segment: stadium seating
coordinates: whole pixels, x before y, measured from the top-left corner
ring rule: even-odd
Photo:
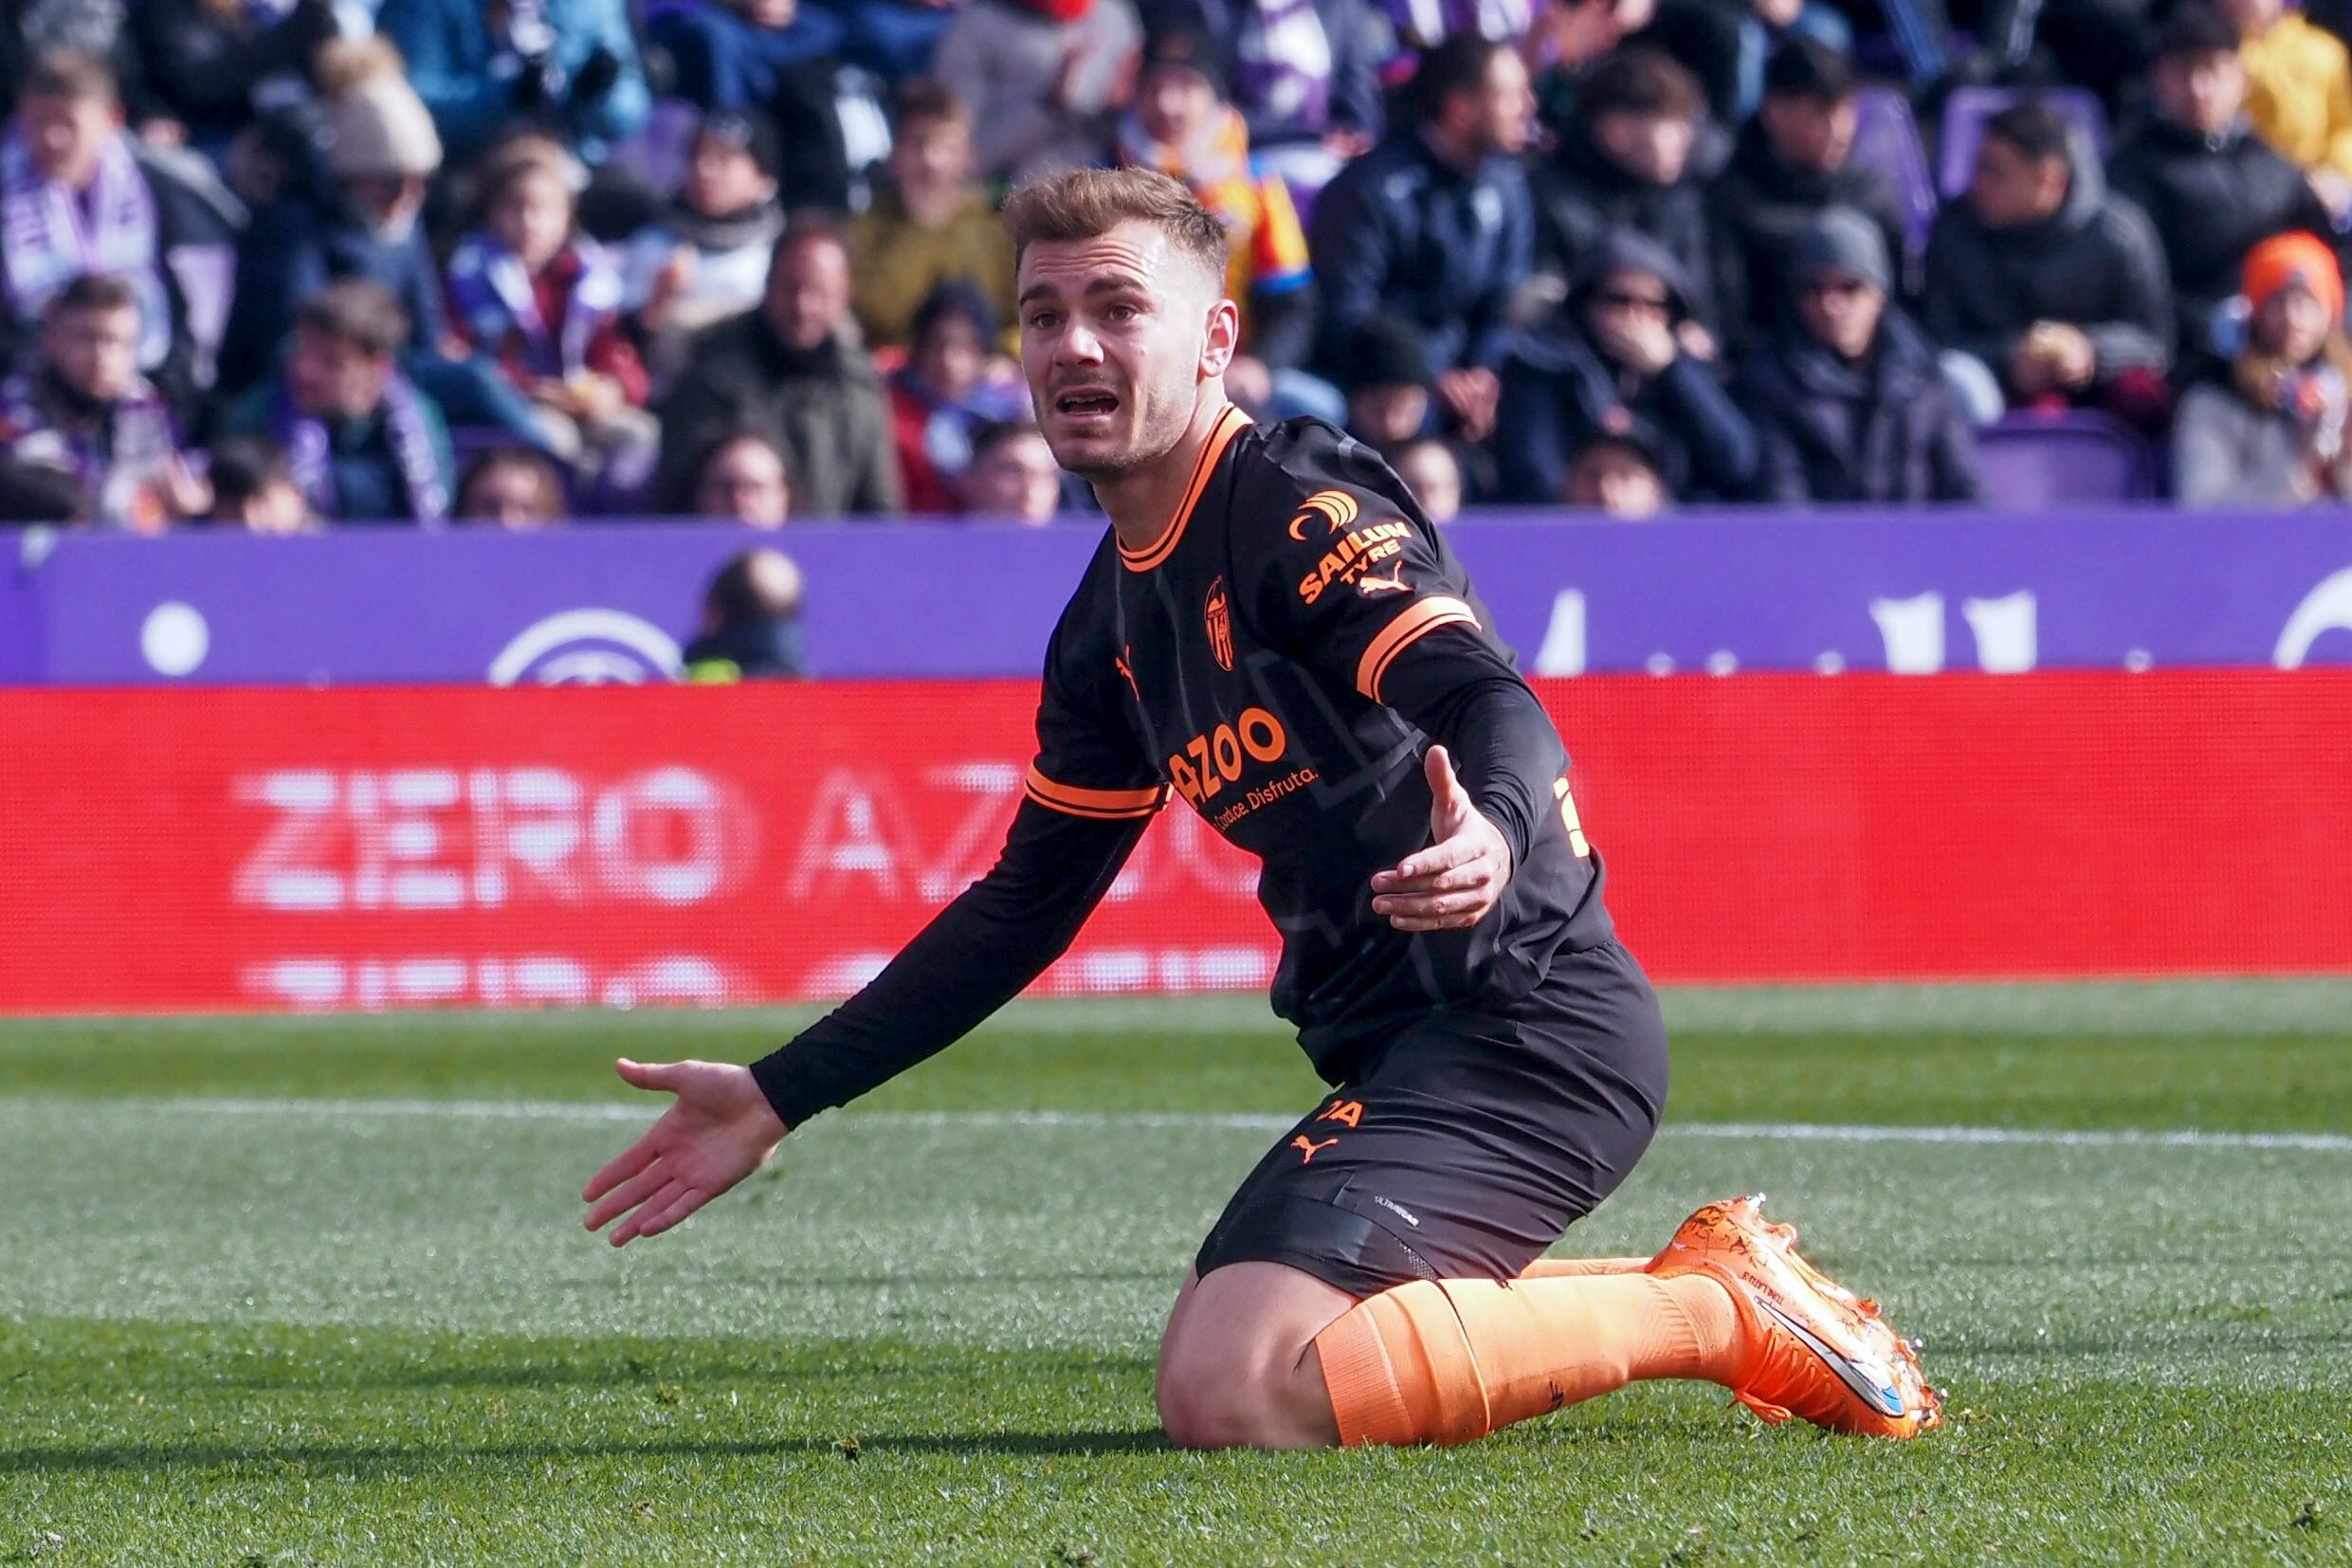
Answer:
[[[2155,494],[2155,462],[2147,444],[2124,426],[2103,413],[2078,411],[2060,414],[2015,414],[1978,431],[1979,464],[1987,502],[2003,510],[2022,510],[2082,503],[2145,500]]]
[[[2082,128],[2089,137],[2096,155],[2104,164],[2111,139],[2106,112],[2093,93],[2078,88],[2054,88],[2031,91],[2000,87],[1968,86],[1954,90],[1944,103],[1941,123],[1937,167],[1937,187],[1944,199],[1956,197],[1968,187],[1986,121],[2009,107],[2027,100],[2041,102]]]

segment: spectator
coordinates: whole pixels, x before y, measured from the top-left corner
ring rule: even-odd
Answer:
[[[1012,520],[1033,525],[1050,523],[1063,509],[1062,474],[1044,437],[1033,421],[1027,418],[982,427],[973,437],[973,459],[962,479],[963,512],[982,519]]]
[[[19,82],[17,111],[0,149],[0,355],[9,366],[22,365],[47,301],[74,279],[91,271],[119,277],[133,287],[140,306],[137,368],[155,377],[176,397],[189,392],[193,350],[178,291],[165,259],[189,198],[173,183],[135,159],[113,74],[103,60],[84,55],[54,52],[36,59]]]
[[[468,164],[520,120],[544,124],[594,162],[609,145],[633,135],[647,119],[651,100],[623,0],[533,0],[525,5],[498,0],[386,0],[377,26],[408,64],[408,77],[428,110],[454,160]]]
[[[691,461],[718,432],[750,423],[774,434],[789,461],[796,505],[820,518],[850,513],[896,513],[902,499],[885,394],[868,356],[845,338],[849,299],[848,264],[842,240],[829,228],[804,226],[788,229],[777,242],[761,307],[720,323],[695,340],[688,369],[662,404],[664,494],[686,494]]]
[[[799,620],[803,579],[794,562],[778,551],[762,547],[738,556],[721,568],[707,588],[700,634],[683,651],[686,679],[697,684],[727,684],[749,678],[795,678],[805,673]]]
[[[2253,135],[2242,114],[2246,79],[2233,26],[2199,0],[2184,0],[2161,27],[2149,80],[2151,113],[2109,165],[2112,188],[2143,210],[2162,243],[2173,285],[2182,350],[2193,360],[2209,345],[2213,309],[2235,291],[2242,260],[2256,243],[2275,233],[2303,228],[2325,233],[2332,225],[2327,210],[2301,172]]]
[[[647,356],[659,371],[675,374],[685,336],[757,305],[763,296],[770,256],[785,223],[775,174],[782,155],[775,127],[756,113],[722,111],[705,116],[693,137],[686,175],[667,214],[631,241],[626,259],[624,298],[647,346]]]
[[[1129,0],[969,0],[941,35],[931,65],[934,75],[971,93],[973,139],[978,172],[985,180],[1017,183],[1051,169],[1103,163],[1110,151],[1113,120],[1131,88],[1141,30]]]
[[[207,523],[264,535],[281,536],[315,531],[318,522],[293,478],[283,451],[264,436],[249,435],[226,438],[211,447],[207,476],[211,501],[204,520]]]
[[[695,468],[689,507],[696,517],[731,520],[757,529],[780,529],[789,519],[793,498],[793,471],[782,448],[768,435],[749,428],[723,433],[707,445]]]
[[[1656,517],[1669,506],[1672,497],[1662,474],[1663,457],[1656,446],[1633,433],[1603,429],[1589,432],[1573,450],[1559,499],[1569,507],[1600,512],[1615,520],[1637,520]]]
[[[2000,383],[2012,406],[2099,405],[2146,429],[2160,428],[2169,400],[2163,380],[2174,338],[2169,280],[2157,236],[2138,208],[2110,195],[2086,138],[2048,106],[2029,102],[2008,108],[1988,120],[1970,188],[1937,215],[1926,253],[1925,326],[1936,339],[1973,357]]]
[[[507,380],[531,400],[549,447],[556,456],[625,492],[643,487],[658,453],[659,428],[644,409],[650,379],[623,323],[621,272],[600,246],[576,230],[574,191],[585,181],[575,161],[559,144],[533,133],[511,139],[493,155],[482,181],[483,225],[461,239],[449,263],[449,291],[458,337],[468,346],[493,356]]]
[[[1462,510],[1465,486],[1462,465],[1452,447],[1441,437],[1420,436],[1406,443],[1392,458],[1392,465],[1432,521],[1442,524],[1453,521]]]
[[[1786,322],[1783,313],[1793,295],[1788,261],[1797,241],[1814,218],[1832,205],[1857,209],[1880,227],[1890,258],[1905,255],[1905,215],[1901,198],[1883,172],[1851,157],[1857,128],[1857,78],[1845,57],[1813,40],[1800,38],[1781,46],[1767,65],[1758,115],[1741,130],[1730,162],[1710,191],[1710,222],[1719,252],[1715,266],[1726,333],[1736,345],[1753,343]]]
[[[343,279],[327,284],[301,305],[295,318],[292,348],[282,373],[250,392],[228,419],[229,433],[266,433],[286,454],[292,477],[311,511],[345,523],[439,522],[447,517],[451,458],[441,410],[399,369],[397,354],[410,330],[400,304],[382,284],[365,279]]]
[[[2343,335],[2343,283],[2331,248],[2306,233],[2277,236],[2254,247],[2244,264],[2243,293],[2250,314],[2245,343],[2223,381],[2201,383],[2185,393],[2172,446],[2174,495],[2186,507],[2287,508],[2352,498],[2352,447],[2346,441],[2348,405],[2352,405],[2352,347]]]
[[[105,526],[149,533],[203,510],[204,491],[182,460],[175,423],[166,400],[137,368],[140,318],[137,292],[120,277],[85,272],[51,297],[43,314],[38,355],[33,366],[0,384],[0,441],[19,463],[45,465],[73,477],[82,497],[77,515]]]
[[[1121,122],[1117,154],[1121,163],[1157,170],[1181,181],[1222,221],[1229,234],[1231,258],[1225,292],[1242,307],[1243,354],[1227,371],[1239,401],[1264,403],[1270,369],[1295,369],[1313,347],[1314,310],[1305,238],[1285,182],[1256,164],[1243,116],[1225,100],[1225,67],[1218,46],[1204,33],[1172,29],[1153,36],[1147,46],[1133,106]]]
[[[1883,234],[1872,219],[1852,209],[1828,208],[1800,235],[1787,263],[1793,296],[1789,320],[1748,365],[1739,392],[1759,436],[1760,497],[1787,504],[1866,502],[1906,504],[1972,501],[1980,498],[1973,425],[1942,377],[1935,349],[1891,300],[1893,273]]]
[[[315,51],[339,34],[338,23],[332,0],[292,0],[292,4],[224,4],[219,0],[143,0],[130,8],[129,23],[148,64],[150,87],[201,146],[223,146],[253,119],[264,88],[277,88],[304,75]]]
[[[1366,318],[1350,337],[1335,373],[1347,400],[1347,429],[1386,457],[1392,456],[1429,428],[1431,403],[1431,372],[1419,333],[1411,322],[1393,315],[1378,314]]]
[[[648,7],[647,41],[667,52],[674,72],[671,92],[707,110],[761,109],[774,99],[786,73],[813,62],[829,64],[840,51],[848,32],[842,18],[829,9],[803,6],[799,0],[671,0],[666,6]]]
[[[1540,164],[1533,177],[1540,264],[1559,280],[1573,277],[1608,233],[1624,228],[1647,236],[1672,257],[1690,285],[1688,318],[1713,337],[1722,332],[1713,282],[1716,260],[1709,234],[1706,196],[1689,163],[1705,107],[1698,84],[1680,64],[1657,50],[1632,46],[1595,66],[1578,94],[1574,119],[1550,158]]]
[[[2219,0],[2223,13],[2238,30],[2240,58],[2247,75],[2246,111],[2256,133],[2274,149],[2306,172],[2331,211],[2341,218],[2352,212],[2352,58],[2343,43],[2280,0]]]
[[[81,486],[72,476],[57,468],[24,461],[0,451],[0,525],[15,526],[69,523],[77,519],[83,501]]]
[[[1482,440],[1494,428],[1500,368],[1509,342],[1512,306],[1532,267],[1534,220],[1527,188],[1516,159],[1528,141],[1532,104],[1525,68],[1512,50],[1469,33],[1454,34],[1429,55],[1415,80],[1419,114],[1339,174],[1317,201],[1309,248],[1322,304],[1320,362],[1334,365],[1358,324],[1379,310],[1396,312],[1414,323],[1424,337],[1442,412],[1468,440]]]
[[[945,515],[957,511],[957,482],[972,461],[974,430],[982,424],[1008,421],[1028,404],[1028,393],[1015,370],[1002,360],[991,363],[991,348],[999,334],[995,319],[985,301],[966,284],[949,283],[938,288],[917,315],[911,351],[888,382],[894,442],[905,507],[918,514]]]
[[[487,522],[511,531],[533,531],[565,521],[570,509],[562,477],[546,455],[531,447],[509,446],[491,447],[475,459],[459,485],[455,513],[460,520]]]
[[[1562,496],[1575,452],[1596,433],[1632,437],[1652,450],[1663,480],[1676,497],[1730,501],[1743,498],[1753,481],[1757,441],[1749,423],[1718,384],[1709,367],[1690,354],[1678,330],[1688,316],[1684,282],[1674,258],[1639,234],[1616,233],[1600,241],[1554,321],[1523,337],[1503,374],[1502,422],[1495,440],[1504,496],[1513,501],[1548,504]]]
[[[868,210],[851,221],[847,232],[854,263],[856,311],[867,342],[874,347],[903,346],[919,305],[944,282],[964,282],[978,290],[1004,321],[1012,319],[1015,257],[993,202],[974,179],[970,112],[954,90],[938,82],[920,82],[907,84],[898,100],[896,136],[887,163],[887,179]]]

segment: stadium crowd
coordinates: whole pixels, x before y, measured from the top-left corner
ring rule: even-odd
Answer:
[[[2184,505],[2300,506],[2352,489],[2342,252],[2352,206],[2352,8],[2267,0],[10,0],[0,6],[0,518],[146,531],[209,523],[264,532],[460,520],[527,529],[594,515],[733,518],[987,515],[1040,522],[1089,503],[1053,466],[1013,363],[1012,257],[994,210],[1011,184],[1071,162],[1146,164],[1187,181],[1228,223],[1246,341],[1228,384],[1253,413],[1325,415],[1387,454],[1441,519],[1470,503],[1545,503],[1642,517],[1680,503],[1964,503],[1984,495],[1981,431],[2072,421],[2169,454],[2165,488]],[[798,592],[765,566],[726,591],[774,606]]]

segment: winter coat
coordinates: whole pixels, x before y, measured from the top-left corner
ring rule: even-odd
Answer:
[[[1285,145],[1317,142],[1329,131],[1347,131],[1377,136],[1384,127],[1380,69],[1395,54],[1395,36],[1382,9],[1367,0],[1147,0],[1140,7],[1147,31],[1185,27],[1228,43],[1231,52],[1231,102],[1243,113],[1252,146],[1263,151]]]
[[[268,371],[290,334],[298,307],[328,281],[363,277],[384,284],[407,313],[410,327],[408,353],[433,354],[448,332],[441,277],[421,225],[394,236],[372,228],[338,197],[332,208],[306,194],[297,194],[260,210],[239,243],[235,295],[221,350],[220,384],[229,390],[249,387]]]
[[[2111,194],[2086,136],[2077,128],[2069,139],[2069,187],[2058,212],[2042,222],[1996,230],[1981,224],[1964,197],[1946,203],[1934,221],[1926,254],[1924,324],[1938,343],[1971,354],[2003,377],[2020,337],[2037,320],[2070,324],[2087,334],[2095,355],[2094,379],[2101,384],[2135,366],[2162,373],[2170,363],[2175,329],[2169,273],[2157,234],[2138,207]]]
[[[305,70],[315,50],[335,35],[335,11],[322,0],[310,0],[266,26],[254,19],[250,8],[223,9],[201,0],[141,0],[128,19],[148,63],[154,93],[201,138],[231,137],[252,118],[255,88],[273,78],[296,76]]]
[[[2352,176],[2352,59],[2342,41],[2292,11],[2287,11],[2259,35],[2245,40],[2239,53],[2249,78],[2245,110],[2258,135],[2289,160],[2307,171],[2325,168]]]
[[[1860,210],[1882,229],[1890,260],[1903,258],[1906,250],[1905,211],[1899,194],[1883,171],[1851,158],[1834,172],[1790,168],[1775,156],[1760,123],[1752,120],[1742,131],[1730,160],[1709,190],[1709,221],[1716,250],[1715,272],[1725,337],[1735,345],[1758,341],[1793,320],[1793,282],[1788,268],[1797,241],[1811,222],[1831,205]]]
[[[1142,45],[1141,27],[1127,0],[1095,0],[1078,19],[1060,23],[1034,7],[1007,0],[969,0],[939,38],[929,74],[957,84],[971,103],[976,173],[984,180],[1009,179],[1013,183],[1051,169],[1104,162],[1110,151],[1116,86]]]
[[[2326,236],[2332,229],[2330,215],[2301,171],[2266,144],[2243,121],[2215,138],[2164,119],[2150,119],[2118,150],[2108,168],[2111,188],[2145,212],[2162,246],[2180,311],[2183,338],[2201,344],[2203,319],[2215,304],[2235,293],[2244,254],[2257,242],[2283,231],[2306,230]]]
[[[976,189],[969,192],[963,209],[949,222],[934,229],[917,225],[908,215],[896,188],[884,186],[867,210],[850,220],[845,232],[851,261],[854,307],[870,347],[896,346],[907,341],[915,316],[925,299],[942,283],[964,282],[975,288],[1009,327],[1013,319],[1015,255],[1002,222],[985,194]]]
[[[1318,361],[1335,364],[1356,328],[1377,311],[1398,314],[1421,326],[1432,374],[1466,366],[1496,367],[1508,346],[1512,300],[1532,270],[1535,222],[1527,184],[1516,160],[1492,156],[1471,176],[1436,158],[1417,128],[1397,129],[1339,173],[1317,198],[1308,246],[1322,309]]]
[[[1759,448],[1759,499],[1785,504],[1860,502],[1901,504],[1974,501],[1981,496],[1974,427],[1942,379],[1935,349],[1898,306],[1887,305],[1867,362],[1851,364],[1799,331],[1778,332],[1745,368],[1734,391],[1756,428]]]
[[[1689,314],[1711,333],[1721,336],[1723,317],[1715,286],[1716,261],[1705,185],[1690,173],[1672,185],[1660,185],[1630,173],[1604,155],[1577,127],[1572,127],[1551,158],[1538,164],[1530,177],[1537,215],[1538,264],[1563,280],[1577,276],[1594,248],[1611,229],[1627,229],[1648,237],[1673,257],[1688,285]]]
[[[1661,248],[1636,235],[1618,234],[1596,246],[1559,312],[1546,324],[1518,337],[1502,370],[1502,395],[1494,445],[1504,500],[1534,504],[1557,503],[1575,451],[1588,437],[1604,432],[1630,436],[1657,455],[1660,474],[1673,498],[1683,500],[1743,500],[1753,483],[1757,456],[1755,429],[1716,379],[1711,367],[1683,352],[1655,377],[1638,377],[1608,360],[1583,326],[1583,301],[1596,284],[1612,272],[1630,270],[1656,276],[1667,283],[1678,319],[1687,315],[1687,298],[1680,269]]]
[[[787,27],[757,27],[722,0],[696,0],[688,4],[676,4],[649,18],[645,27],[647,43],[668,52],[675,73],[670,92],[704,109],[763,109],[777,88],[781,72],[811,61],[830,61],[839,53],[848,31],[843,20],[831,12],[802,6]]]
[[[745,426],[777,438],[791,465],[793,511],[815,519],[855,513],[895,513],[901,509],[901,489],[885,390],[866,355],[836,337],[810,352],[793,349],[777,338],[760,310],[722,321],[696,338],[689,352],[688,368],[658,409],[664,438],[658,486],[675,505],[691,490],[694,466],[708,442]]]
[[[491,0],[395,0],[381,7],[376,26],[407,63],[409,81],[431,112],[452,167],[470,161],[527,112],[515,100],[515,58],[490,24]],[[635,134],[648,117],[651,100],[624,0],[542,0],[553,39],[552,62],[566,83],[601,49],[618,63],[618,76],[602,95],[574,100],[559,82],[551,114],[557,126],[593,163],[606,145]]]
[[[2312,503],[2314,493],[2310,443],[2304,425],[2288,412],[2261,408],[2226,381],[2207,381],[2194,386],[2180,398],[2170,446],[2175,503],[2185,508],[2286,509]],[[2352,495],[2352,452],[2339,458],[2334,484],[2339,494]]]

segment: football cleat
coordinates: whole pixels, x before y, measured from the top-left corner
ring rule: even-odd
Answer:
[[[1796,1227],[1763,1220],[1760,1194],[1707,1204],[1688,1217],[1647,1269],[1659,1277],[1704,1271],[1725,1283],[1755,1351],[1734,1397],[1770,1425],[1797,1415],[1832,1431],[1899,1439],[1912,1437],[1941,1423],[1941,1395],[1924,1380],[1915,1342],[1901,1340],[1886,1322],[1877,1305],[1830,1280],[1796,1251]]]

